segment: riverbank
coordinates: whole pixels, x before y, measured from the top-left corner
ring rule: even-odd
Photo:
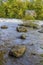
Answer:
[[[26,22],[25,20],[18,19],[14,19],[4,18],[0,18],[0,22],[12,22],[19,23],[23,23],[25,21]],[[27,20],[27,22],[29,21],[35,21],[37,24],[42,25],[43,24],[43,20]]]
[[[17,23],[23,23],[21,19],[11,19],[5,18],[7,19],[3,18],[0,18],[0,22],[10,22],[14,23],[12,22]]]

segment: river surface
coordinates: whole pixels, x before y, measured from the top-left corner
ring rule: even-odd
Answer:
[[[0,51],[1,53],[0,53],[0,65],[43,65],[43,64],[40,63],[40,61],[43,61],[43,57],[40,56],[40,54],[43,54],[43,33],[40,33],[38,32],[38,29],[27,28],[28,29],[28,32],[25,33],[18,32],[16,31],[16,28],[18,26],[18,24],[24,23],[21,20],[18,20],[18,19],[16,20],[16,19],[0,19]],[[11,49],[11,47],[18,44],[22,44],[25,45],[27,47],[26,53],[24,54],[24,56],[20,58],[13,58],[8,56],[8,52],[9,52],[9,50]],[[19,38],[21,34],[26,34],[26,39],[25,40],[22,40]],[[8,29],[1,29],[1,26],[5,25],[8,26]],[[1,55],[1,54],[3,54]],[[41,47],[42,47],[42,48]],[[2,56],[2,57],[1,57]]]

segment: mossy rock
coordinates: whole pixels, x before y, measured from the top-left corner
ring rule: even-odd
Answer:
[[[11,49],[9,52],[9,55],[14,57],[18,58],[22,56],[23,56],[24,52],[25,54],[26,48],[24,45],[18,45],[16,46],[15,46],[12,48]]]
[[[26,35],[24,34],[23,34],[19,37],[22,39],[26,39]]]
[[[1,29],[5,29],[9,28],[5,25],[1,26]]]
[[[37,24],[33,23],[29,23],[29,27],[33,28],[34,29],[38,29],[39,27]]]
[[[40,26],[34,23],[30,22],[31,23],[24,23],[19,25],[21,26],[30,27],[36,29],[40,28],[38,27]]]
[[[34,29],[38,29],[38,25],[37,24],[33,24],[32,26]]]
[[[18,25],[21,26],[30,27],[29,24],[25,23],[21,24]]]
[[[23,26],[20,26],[16,28],[18,32],[27,32],[27,28]]]

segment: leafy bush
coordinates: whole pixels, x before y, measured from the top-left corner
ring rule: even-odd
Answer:
[[[24,1],[26,2],[24,2],[20,0],[8,0],[5,2],[4,2],[1,0],[0,1],[0,17],[9,18],[15,18],[24,19],[28,20],[26,19],[31,20],[32,18],[32,20],[36,19],[43,20],[43,4],[42,0],[37,0],[35,1],[33,0],[33,2],[31,2],[27,0]],[[35,10],[35,11],[37,15],[36,17],[31,16],[29,15],[25,15],[25,11],[28,10]]]
[[[24,15],[26,16],[22,19],[27,20],[35,20],[35,18],[33,16],[29,15]]]

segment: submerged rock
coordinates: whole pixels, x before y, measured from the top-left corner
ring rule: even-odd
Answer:
[[[26,39],[26,35],[24,34],[23,34],[19,37],[22,39]]]
[[[17,58],[22,56],[25,52],[26,51],[26,47],[23,45],[19,45],[15,46],[10,50],[9,55],[12,56],[17,57]]]
[[[9,28],[5,25],[1,26],[1,29],[5,29]]]
[[[27,28],[23,26],[20,26],[16,28],[18,32],[27,32]]]

